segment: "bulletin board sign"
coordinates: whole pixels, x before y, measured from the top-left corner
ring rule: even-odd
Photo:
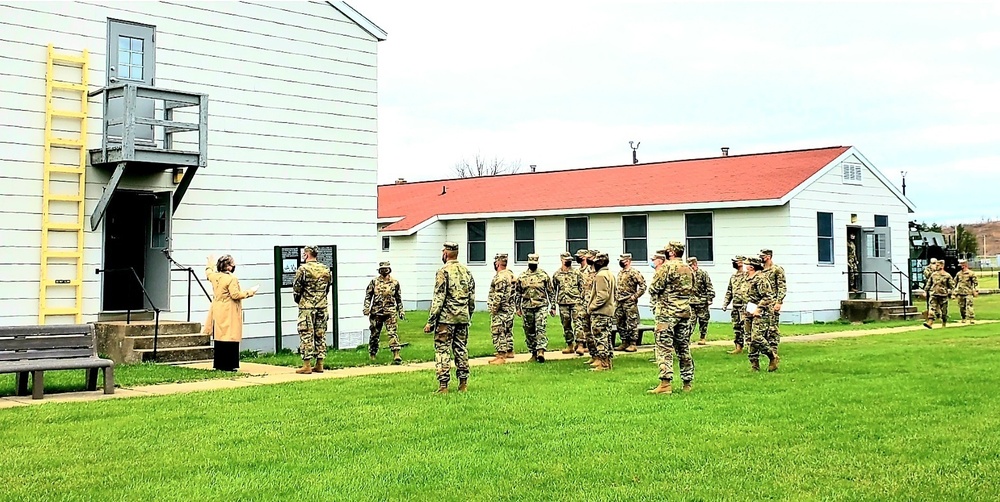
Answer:
[[[274,246],[275,294],[275,350],[279,352],[282,348],[281,303],[283,289],[292,289],[296,272],[305,261],[303,250],[304,246]],[[317,251],[317,261],[327,266],[331,271],[331,290],[330,331],[333,335],[333,350],[339,350],[339,335],[337,246],[333,245],[319,245]]]

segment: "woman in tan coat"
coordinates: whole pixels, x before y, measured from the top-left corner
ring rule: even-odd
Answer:
[[[205,324],[204,333],[214,335],[214,366],[216,370],[237,371],[239,367],[239,350],[242,337],[243,318],[242,300],[254,296],[259,286],[245,290],[241,289],[237,278],[233,275],[236,265],[232,255],[224,255],[216,261],[213,255],[209,257],[205,272],[213,288],[214,298]]]

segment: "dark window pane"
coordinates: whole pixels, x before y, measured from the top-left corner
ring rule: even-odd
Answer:
[[[470,242],[468,245],[469,250],[468,253],[468,262],[486,262],[486,242]]]
[[[818,261],[821,263],[833,263],[833,238],[819,237],[818,240]]]
[[[576,240],[567,240],[566,251],[571,253],[575,255],[576,252],[581,249],[588,249],[588,239],[578,239]]]
[[[623,237],[627,239],[630,238],[647,238],[647,219],[645,215],[637,215],[633,216],[623,216]]]
[[[823,237],[833,237],[833,217],[832,213],[823,213],[821,212],[817,214],[818,236]]]
[[[712,236],[712,213],[694,213],[685,215],[686,223],[686,235],[689,237],[708,237]]]
[[[588,239],[588,219],[585,217],[579,217],[577,218],[566,218],[566,238],[574,240],[579,239]]]
[[[714,257],[712,247],[712,238],[687,238],[686,257],[695,257],[701,262],[710,262],[714,261]]]
[[[888,227],[888,215],[875,215],[875,227]]]
[[[527,242],[519,242],[515,243],[516,261],[521,262],[527,261],[528,255],[534,253],[534,241],[529,241]]]
[[[647,250],[647,243],[646,239],[625,239],[624,244],[624,252],[632,255],[633,261],[645,261],[648,259]]]
[[[515,241],[525,241],[534,240],[534,220],[519,220],[514,222],[515,232]]]
[[[467,222],[467,237],[469,242],[484,241],[486,240],[486,222]]]
[[[382,237],[382,250],[389,250],[390,246],[390,238],[388,237]]]

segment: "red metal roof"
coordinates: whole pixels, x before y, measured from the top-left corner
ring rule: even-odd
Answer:
[[[482,214],[571,209],[769,200],[782,198],[850,148],[838,146],[816,149],[640,164],[472,178],[416,182],[378,186],[378,218],[403,218],[386,227],[382,231],[406,231],[435,216],[462,214]]]

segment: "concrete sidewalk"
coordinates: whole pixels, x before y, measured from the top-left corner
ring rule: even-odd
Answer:
[[[294,372],[298,368],[250,363],[242,363],[237,377],[225,379],[215,379],[182,383],[174,383],[117,389],[113,395],[106,395],[99,391],[85,391],[46,395],[43,400],[33,400],[29,396],[0,398],[0,409],[49,403],[90,401],[148,396],[157,396],[294,382],[434,370],[434,361],[399,365],[366,366],[338,369],[328,369],[322,374],[299,375]],[[937,327],[931,331],[918,324],[914,326],[823,333],[782,337],[782,343],[801,343],[918,331],[928,331],[929,335],[943,328]],[[546,353],[546,361],[580,359],[574,354],[565,354],[555,351]],[[718,340],[702,345],[691,344],[693,349],[704,347],[732,347],[732,341]],[[470,359],[470,366],[483,366],[488,364],[492,356]],[[211,370],[211,361],[181,365],[196,369]],[[529,354],[519,354],[507,364],[528,362]],[[652,352],[653,346],[642,346],[637,353]],[[945,330],[968,326],[964,324],[952,323]],[[976,324],[991,324],[999,321],[985,320]]]

